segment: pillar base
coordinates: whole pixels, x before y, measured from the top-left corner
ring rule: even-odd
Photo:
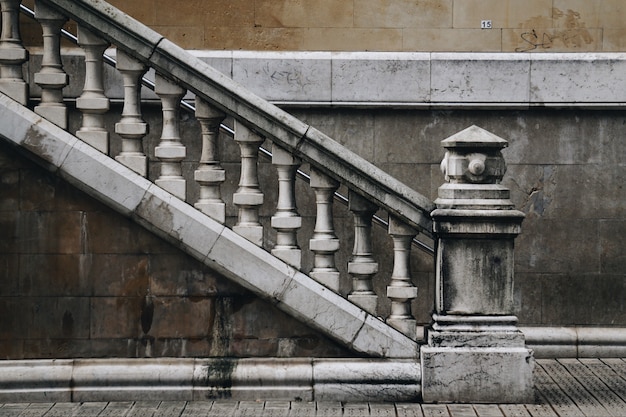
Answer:
[[[532,373],[535,364],[532,351],[524,347],[443,347],[422,346],[421,351],[422,385],[423,402],[518,403],[535,403]]]

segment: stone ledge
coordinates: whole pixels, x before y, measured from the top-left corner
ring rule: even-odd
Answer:
[[[413,401],[419,400],[421,385],[421,366],[413,360],[332,359],[312,358],[252,358],[244,359],[222,358],[147,358],[137,359],[112,358],[108,359],[38,360],[0,361],[0,402],[73,402],[153,400],[160,401],[185,401],[215,399],[249,400],[332,401],[352,402]]]
[[[287,106],[405,107],[426,108],[504,108],[520,109],[532,107],[586,107],[594,109],[622,109],[626,102],[626,53],[549,53],[533,54],[511,53],[430,53],[390,52],[263,52],[246,51],[188,51],[261,97],[274,103]],[[112,67],[105,66],[106,94],[110,99],[120,99],[124,96],[121,78]],[[66,68],[81,68],[83,56],[80,49],[64,49],[64,61]],[[79,97],[84,81],[83,74],[72,74],[70,86],[63,91],[67,97]],[[28,63],[31,79],[38,70],[41,53],[40,49],[32,48],[33,64]],[[39,96],[40,88],[32,83],[30,95]],[[144,99],[157,99],[154,93],[144,89]],[[147,77],[154,80],[154,72],[149,70]],[[108,54],[115,56],[115,50],[109,50]],[[194,99],[189,93],[187,99]]]
[[[622,327],[557,327],[537,326],[535,327],[519,327],[525,336],[527,346],[533,350],[536,358],[599,358],[626,357],[626,328]]]

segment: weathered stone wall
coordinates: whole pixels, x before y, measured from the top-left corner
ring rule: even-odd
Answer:
[[[544,52],[626,51],[626,4],[621,0],[397,0],[253,0],[232,0],[227,2],[215,0],[180,0],[173,3],[168,0],[109,0],[113,4],[183,47],[190,49],[218,49],[326,51],[439,51],[508,52],[521,51]],[[482,20],[491,20],[491,29],[481,29]],[[35,26],[25,22],[31,31],[38,31]]]
[[[502,183],[512,189],[512,198],[516,207],[526,213],[521,235],[516,240],[515,278],[516,312],[522,325],[568,326],[581,325],[626,326],[626,258],[624,254],[626,227],[626,168],[622,159],[626,152],[626,143],[623,139],[626,123],[624,111],[547,109],[527,110],[452,110],[448,111],[375,109],[291,110],[294,114],[328,134],[408,185],[434,200],[443,181],[439,166],[443,153],[440,141],[474,124],[510,141],[503,153],[508,163],[508,171]],[[414,280],[422,296],[427,293],[426,303],[435,297],[425,272],[418,272]],[[417,271],[425,271],[418,262]],[[418,322],[424,322],[423,316],[418,316]]]
[[[5,144],[0,142],[0,359],[102,357],[171,357],[350,356],[344,349],[222,277],[147,231],[42,169]]]

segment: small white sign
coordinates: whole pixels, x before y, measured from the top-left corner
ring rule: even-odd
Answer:
[[[492,29],[492,21],[490,20],[481,20],[481,29]]]

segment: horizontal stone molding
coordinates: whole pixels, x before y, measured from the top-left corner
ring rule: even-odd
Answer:
[[[413,360],[334,359],[312,358],[249,358],[245,359],[227,358],[145,358],[139,359],[109,358],[105,359],[32,360],[0,361],[0,402],[85,402],[151,400],[184,401],[222,399],[239,400],[337,401],[348,402],[358,401],[379,402],[419,401],[421,389],[421,366]]]
[[[527,346],[533,350],[535,358],[595,358],[626,357],[626,327],[573,327],[529,326],[520,328],[525,336]]]
[[[626,104],[626,53],[547,53],[535,54],[511,53],[320,52],[218,51],[191,50],[192,54],[259,96],[275,104],[286,106],[322,106],[428,108],[468,108],[521,109],[535,107],[578,107],[594,109],[622,109]],[[111,99],[123,98],[122,84],[115,70],[107,67],[105,76],[116,80],[105,82],[108,87],[106,94]],[[82,50],[65,49],[64,58],[67,68],[80,68],[71,61],[82,59]],[[64,92],[67,97],[79,97],[82,85],[79,76]],[[41,92],[35,83],[31,87],[31,95],[38,96]],[[144,89],[144,99],[157,99],[153,93]],[[31,55],[38,63],[40,51],[33,47]],[[155,72],[151,71],[146,76],[153,81]],[[116,51],[112,49],[107,53],[114,57]],[[38,69],[33,67],[29,70],[33,75]]]

